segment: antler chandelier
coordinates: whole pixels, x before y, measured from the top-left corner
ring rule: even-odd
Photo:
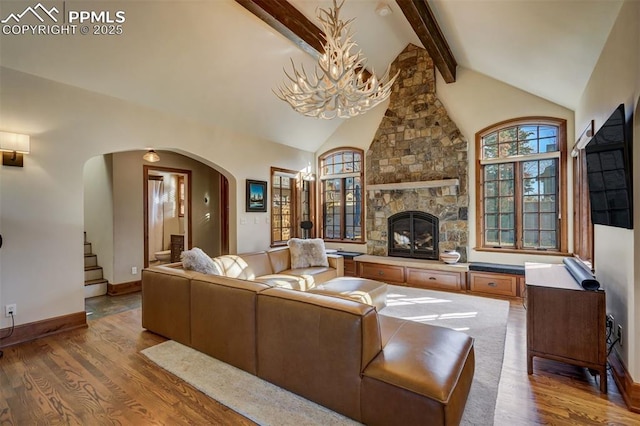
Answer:
[[[325,119],[353,117],[367,111],[386,99],[390,94],[392,86],[399,72],[389,80],[389,68],[380,80],[373,73],[365,82],[363,74],[367,62],[360,49],[353,55],[350,50],[357,48],[357,44],[353,41],[350,26],[354,18],[345,22],[339,19],[339,13],[344,1],[338,6],[336,0],[333,0],[333,9],[326,10],[319,8],[317,15],[323,28],[325,37],[324,52],[320,57],[318,64],[313,75],[308,76],[302,65],[299,72],[292,60],[293,76],[284,71],[290,81],[284,83],[274,92],[280,99],[289,103],[292,108],[303,115]]]

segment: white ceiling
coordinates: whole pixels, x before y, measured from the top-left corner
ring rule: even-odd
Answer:
[[[339,119],[326,121],[300,116],[273,95],[272,90],[284,80],[283,67],[290,69],[290,59],[312,71],[313,59],[233,0],[90,2],[93,10],[125,10],[124,35],[23,36],[0,35],[0,65],[150,107],[158,110],[314,152],[343,122]],[[430,4],[459,64],[574,110],[621,7],[621,0],[555,1],[533,0],[432,0]],[[394,14],[383,18],[374,13],[378,0],[347,0],[342,10],[342,18],[356,17],[353,27],[356,40],[373,69],[380,75],[408,43],[421,44],[394,1],[386,0]],[[316,6],[330,7],[331,1],[290,0],[298,9],[314,21]],[[11,12],[21,12],[27,2],[3,1],[0,14],[2,20]],[[66,1],[68,9],[75,4]]]

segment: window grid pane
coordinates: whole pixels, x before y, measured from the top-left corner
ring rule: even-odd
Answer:
[[[486,244],[497,247],[508,246],[513,246],[515,243],[514,186],[514,163],[485,166],[485,180],[484,184],[485,188],[484,206],[485,228],[485,234]]]
[[[345,229],[346,233],[344,237],[350,240],[357,240],[362,238],[360,222],[361,210],[361,178],[346,178],[344,186],[346,195],[345,200]]]
[[[295,186],[292,178],[275,175],[272,182],[272,237],[273,243],[280,243],[285,242],[294,236],[292,216],[293,212],[292,197],[292,188]]]
[[[483,159],[505,158],[516,155],[525,155],[542,153],[555,152],[559,150],[558,141],[558,128],[554,126],[542,125],[521,125],[504,128],[488,134],[481,138],[482,156]]]
[[[533,249],[558,249],[558,215],[556,198],[558,194],[557,159],[545,160],[527,161],[522,163],[522,173],[523,191],[526,195],[523,199],[523,206],[524,218],[523,247]]]
[[[496,130],[481,137],[479,155],[480,159],[507,159],[511,156],[517,155],[525,157],[521,163],[495,163],[482,166],[483,214],[483,245],[487,247],[511,247],[531,249],[559,249],[560,239],[559,218],[559,158],[527,160],[526,156],[559,151],[559,127],[554,125],[520,124]],[[516,240],[516,230],[521,230],[521,243]],[[516,216],[516,206],[521,209]],[[516,190],[516,181],[520,187]]]
[[[341,235],[341,201],[342,197],[341,192],[341,179],[331,179],[323,181],[322,187],[324,206],[323,219],[324,221],[323,226],[325,234],[325,238],[332,239],[339,239]]]
[[[362,201],[363,185],[362,173],[363,169],[363,154],[359,151],[340,151],[328,155],[322,158],[320,162],[322,175],[334,175],[360,173],[360,177],[348,177],[332,179],[323,179],[321,193],[323,209],[323,237],[327,239],[335,239],[360,241],[364,239],[361,220],[363,199]]]

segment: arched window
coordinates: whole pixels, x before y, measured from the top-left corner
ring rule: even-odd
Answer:
[[[545,253],[567,253],[566,180],[566,121],[547,117],[529,117],[499,123],[476,133],[477,178],[476,183],[478,225],[477,230],[477,250],[488,250]]]
[[[363,151],[355,148],[340,148],[328,152],[320,156],[321,206],[323,215],[322,219],[322,236],[325,240],[334,241],[364,242],[363,216],[364,190],[364,156]]]

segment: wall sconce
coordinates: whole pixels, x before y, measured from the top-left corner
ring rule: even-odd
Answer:
[[[302,180],[307,181],[314,181],[315,177],[313,173],[312,174],[311,166],[310,162],[309,162],[307,167],[301,171]]]
[[[0,132],[0,149],[3,153],[3,165],[19,167],[23,167],[23,154],[28,154],[30,151],[30,139],[29,135],[18,134],[6,132]]]
[[[143,155],[143,159],[149,162],[156,162],[160,161],[160,157],[159,156],[153,149],[149,149],[148,152]]]

